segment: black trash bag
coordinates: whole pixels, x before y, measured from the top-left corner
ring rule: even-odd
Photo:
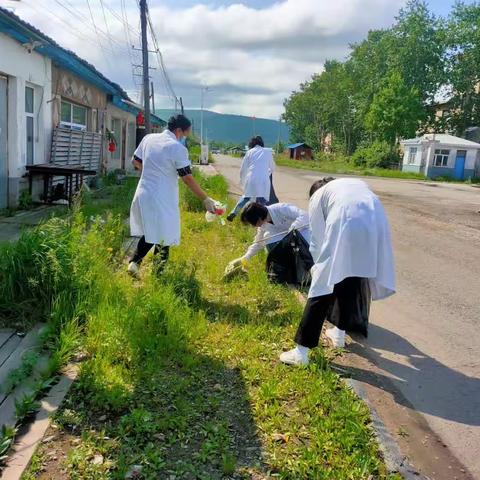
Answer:
[[[304,287],[309,285],[311,281],[310,270],[314,263],[310,253],[308,244],[299,231],[294,230],[289,233],[279,242],[275,246],[268,254],[266,262],[266,269],[269,280],[273,283],[280,283],[291,284]]]
[[[346,331],[351,332],[356,332],[360,333],[366,337],[368,337],[368,328],[371,298],[371,293],[369,280],[363,277],[358,284],[355,292],[354,292],[356,304],[356,311],[349,319],[349,321],[346,327]],[[334,325],[338,327],[339,321],[339,314],[338,303],[336,300],[332,305],[327,314],[327,320]]]
[[[273,182],[273,177],[274,176],[270,175],[270,192],[268,201],[268,205],[271,205],[279,203],[279,200],[275,192]]]

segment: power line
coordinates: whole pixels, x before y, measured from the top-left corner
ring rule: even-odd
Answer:
[[[90,29],[93,33],[97,34],[101,33],[108,38],[107,34],[98,28],[96,32],[91,25],[91,20],[86,17],[80,12],[72,7],[71,9],[65,5],[59,0],[54,1],[63,8],[74,17],[78,18],[83,25]],[[47,12],[53,15],[58,18],[62,23],[66,23],[72,29],[76,30],[76,28],[62,18],[50,11]],[[116,43],[121,46],[115,39],[111,38],[111,41]],[[98,41],[96,42],[90,39],[93,43],[98,46]],[[111,49],[111,53],[115,54],[115,50]],[[69,5],[71,5],[68,1]]]
[[[110,68],[109,60],[107,56],[99,34],[98,31],[89,0],[86,0],[87,5],[90,13],[90,15],[95,32],[97,36],[100,48],[104,57],[105,61],[109,66]]]
[[[137,90],[137,94],[138,96],[140,87],[137,83],[135,75],[135,69],[134,65],[139,62],[135,58],[135,54],[133,50],[133,42],[132,42],[129,30],[129,26],[127,18],[127,13],[125,4],[125,0],[121,0],[121,7],[122,23],[124,27],[123,29],[131,66],[132,79],[133,83]]]
[[[157,61],[162,72],[165,84],[167,91],[174,101],[176,105],[179,103],[178,98],[174,90],[168,74],[162,54],[159,48],[158,41],[154,30],[153,25],[149,11],[147,9],[147,18],[153,43],[157,58]]]
[[[103,17],[109,42],[112,49],[113,50],[114,50],[113,46],[112,39],[109,29],[107,20],[105,12],[105,8],[104,5],[103,0],[99,0],[102,10]]]
[[[36,11],[41,14],[47,13],[51,16],[55,18],[58,22],[64,24],[68,26],[68,32],[73,35],[80,39],[80,40],[87,41],[93,45],[98,46],[98,42],[95,41],[79,31],[75,26],[65,20],[49,10],[39,10],[35,5],[23,0],[23,3]]]
[[[125,5],[124,0],[121,1],[122,9],[122,13],[121,15],[119,14],[106,3],[105,4],[105,8],[121,23],[129,30],[136,35],[139,34],[139,30],[135,28],[128,23],[128,18],[126,14],[126,9]],[[123,11],[125,11],[125,15],[124,16]]]

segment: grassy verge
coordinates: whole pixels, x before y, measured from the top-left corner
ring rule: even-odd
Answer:
[[[345,479],[387,478],[371,430],[367,409],[328,367],[328,356],[334,353],[318,348],[309,367],[299,370],[279,365],[276,355],[289,346],[302,309],[291,291],[268,283],[261,256],[251,263],[248,280],[220,281],[226,262],[242,253],[253,232],[237,225],[223,227],[218,223],[206,224],[200,205],[188,192],[182,191],[183,247],[173,249],[171,261],[160,279],[153,272],[151,259],[145,260],[140,281],[131,280],[124,272],[122,241],[126,233],[120,215],[113,215],[90,199],[70,220],[70,226],[56,239],[63,261],[57,262],[59,278],[69,281],[62,289],[51,279],[47,266],[56,255],[53,250],[38,269],[36,280],[41,282],[43,271],[51,285],[50,318],[57,326],[73,320],[82,334],[82,347],[86,356],[78,379],[56,419],[55,442],[42,446],[25,478],[119,479],[137,471],[139,478],[218,479],[222,478]],[[226,200],[227,186],[221,177],[201,181],[215,199]],[[131,191],[120,188],[125,205]],[[53,448],[58,453],[54,458],[46,453]],[[95,218],[84,214],[96,210]]]
[[[373,176],[388,178],[410,179],[421,180],[425,180],[425,176],[420,174],[409,172],[403,172],[399,170],[376,168],[359,167],[347,162],[344,158],[315,160],[311,161],[297,160],[291,160],[284,155],[278,155],[276,158],[277,165],[285,166],[294,168],[312,170],[317,170],[324,173],[352,175]]]

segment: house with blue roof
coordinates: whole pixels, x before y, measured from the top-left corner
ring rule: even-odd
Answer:
[[[141,115],[142,107],[134,103],[120,86],[107,78],[93,66],[8,10],[0,7],[0,119],[0,208],[16,205],[22,192],[28,184],[26,176],[28,167],[42,164],[81,165],[96,171],[129,168],[131,156],[142,135]],[[154,132],[164,128],[165,122],[153,114],[151,120]],[[33,197],[38,198],[41,194],[43,181],[40,177],[33,187]],[[61,191],[61,178],[51,179],[49,190]]]
[[[286,147],[285,154],[289,156],[290,159],[301,160],[313,160],[313,150],[310,146],[303,142],[292,144]]]

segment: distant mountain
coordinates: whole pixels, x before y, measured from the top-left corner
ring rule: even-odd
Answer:
[[[250,117],[238,115],[217,113],[212,111],[204,110],[204,137],[210,141],[214,140],[220,142],[246,145],[254,133],[263,137],[266,146],[272,147],[277,143],[280,135],[280,141],[284,143],[288,142],[289,138],[289,127],[284,123],[274,120],[258,118],[254,120]],[[186,110],[185,115],[192,121],[194,132],[197,136],[200,136],[200,110]],[[166,121],[174,112],[173,110],[161,109],[157,109],[156,114]]]

